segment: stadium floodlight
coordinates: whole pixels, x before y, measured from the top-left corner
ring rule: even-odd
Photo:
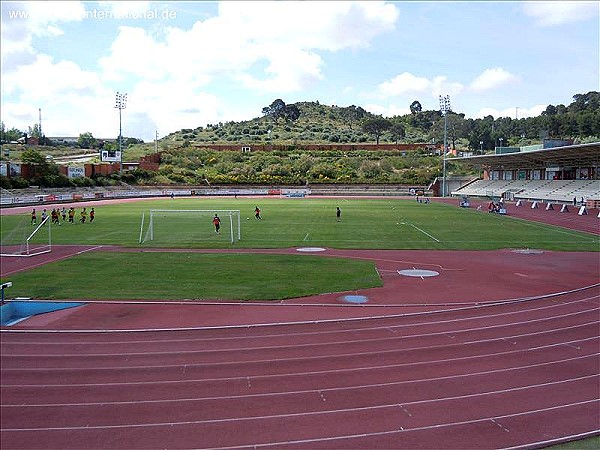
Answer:
[[[448,147],[447,140],[447,113],[451,110],[450,99],[448,95],[444,96],[439,95],[440,105],[440,111],[444,118],[444,134],[443,165],[443,178],[442,193],[442,197],[446,197],[446,155]]]
[[[116,95],[115,106],[119,111],[119,147],[120,169],[120,174],[122,174],[123,161],[122,140],[122,110],[126,108],[127,94],[125,93],[121,93],[117,92]]]

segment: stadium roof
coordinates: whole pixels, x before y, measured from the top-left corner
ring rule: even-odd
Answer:
[[[496,170],[537,169],[547,167],[561,167],[565,168],[574,167],[600,167],[600,142],[595,143],[581,144],[551,148],[539,150],[513,153],[451,158],[448,161],[465,163],[480,166],[485,169]]]

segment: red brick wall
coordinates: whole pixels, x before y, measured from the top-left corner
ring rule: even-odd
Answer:
[[[343,150],[347,151],[362,150],[377,150],[400,151],[411,151],[425,149],[440,150],[442,145],[436,145],[423,143],[405,144],[346,144],[298,144],[294,145],[266,144],[206,144],[194,143],[193,146],[197,148],[220,150],[241,151],[242,147],[250,147],[252,151],[269,151],[290,150],[294,149],[303,150],[319,150],[323,151],[332,150]]]
[[[150,171],[158,171],[159,169],[159,163],[157,162],[148,162],[140,160],[139,165],[139,169],[142,169]]]

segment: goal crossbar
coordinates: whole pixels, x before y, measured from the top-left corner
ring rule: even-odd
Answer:
[[[197,216],[208,216],[219,215],[222,222],[225,218],[229,218],[229,231],[231,244],[241,239],[241,227],[240,210],[207,210],[175,209],[151,209],[148,220],[148,231],[146,235],[149,240],[154,240],[155,217],[162,216],[182,214],[183,215],[187,214]],[[145,214],[142,217],[142,229],[145,219]],[[142,234],[140,230],[140,243],[143,243],[141,236]]]
[[[25,239],[21,245],[6,246],[10,249],[12,247],[12,251],[7,252],[1,251],[0,256],[11,257],[28,257],[51,252],[52,248],[51,237],[51,226],[50,217],[46,217]],[[48,234],[47,242],[37,244],[32,242],[34,238],[39,236],[43,232],[39,231],[45,226],[47,226]]]

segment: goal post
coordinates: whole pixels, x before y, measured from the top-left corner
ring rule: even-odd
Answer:
[[[235,243],[241,239],[241,219],[239,210],[164,210],[152,209],[147,216],[143,212],[141,229],[144,229],[144,221],[148,222],[145,234],[140,230],[139,244],[150,243],[172,245],[192,245],[201,242],[226,242]],[[212,221],[216,214],[220,219],[220,228],[219,233],[215,233],[215,228]]]
[[[31,231],[31,225],[26,225],[26,221],[22,221],[17,224],[7,233],[2,232],[2,238],[0,246],[0,256],[9,257],[28,257],[51,252],[52,248],[52,243],[51,224],[50,217],[47,217]]]

